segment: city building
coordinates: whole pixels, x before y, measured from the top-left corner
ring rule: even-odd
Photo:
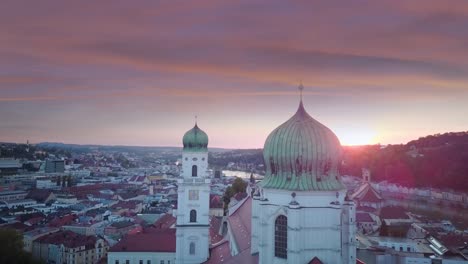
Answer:
[[[65,161],[63,160],[46,160],[44,169],[45,173],[64,173],[65,169]]]
[[[16,200],[25,199],[28,193],[29,192],[23,191],[1,191],[0,194],[0,201],[5,201]]]
[[[356,202],[358,206],[365,207],[372,207],[376,209],[380,209],[383,205],[383,199],[380,194],[378,190],[372,186],[371,179],[371,173],[369,169],[363,168],[362,171],[362,181],[361,185],[357,188],[351,196],[351,198]]]
[[[105,240],[99,237],[93,236],[87,236],[68,231],[61,231],[43,236],[33,241],[32,246],[32,253],[34,258],[42,260],[48,263],[64,263],[68,264],[83,263],[97,263],[106,255],[108,246]]]
[[[8,175],[12,175],[17,174],[22,167],[22,165],[19,160],[7,158],[4,158],[0,159],[0,176]]]

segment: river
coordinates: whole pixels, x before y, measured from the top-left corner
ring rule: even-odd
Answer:
[[[251,172],[238,171],[228,170],[224,170],[223,169],[222,174],[228,177],[238,177],[246,179],[249,179],[251,174]],[[260,180],[258,179],[263,179],[264,176],[256,173],[252,174],[254,175],[255,179]]]

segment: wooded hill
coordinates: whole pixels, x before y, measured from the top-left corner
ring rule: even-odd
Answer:
[[[361,168],[366,167],[371,170],[373,181],[380,181],[384,180],[410,187],[424,187],[447,188],[462,191],[468,191],[468,131],[466,132],[456,132],[432,135],[424,137],[411,141],[404,145],[394,145],[382,146],[378,145],[366,146],[344,147],[344,163],[341,169],[342,174],[354,175],[357,176],[361,175]]]

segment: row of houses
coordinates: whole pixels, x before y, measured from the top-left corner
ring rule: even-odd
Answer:
[[[385,182],[382,182],[376,185],[376,187],[380,192],[393,196],[398,196],[403,197],[409,199],[428,200],[439,201],[446,201],[456,203],[468,203],[468,194],[466,193],[458,192],[450,190],[443,190],[432,188],[411,188]]]

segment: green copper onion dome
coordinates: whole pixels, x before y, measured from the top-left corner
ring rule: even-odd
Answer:
[[[208,137],[206,133],[202,130],[195,123],[195,126],[190,130],[185,133],[183,137],[183,150],[186,151],[207,151],[208,141]]]
[[[264,179],[261,184],[264,188],[268,188],[301,191],[327,191],[340,190],[344,188],[338,170],[338,165],[341,161],[341,146],[339,141],[335,134],[328,128],[310,116],[305,110],[301,100],[298,110],[291,118],[271,132],[266,140],[263,152],[266,169],[266,174]]]

